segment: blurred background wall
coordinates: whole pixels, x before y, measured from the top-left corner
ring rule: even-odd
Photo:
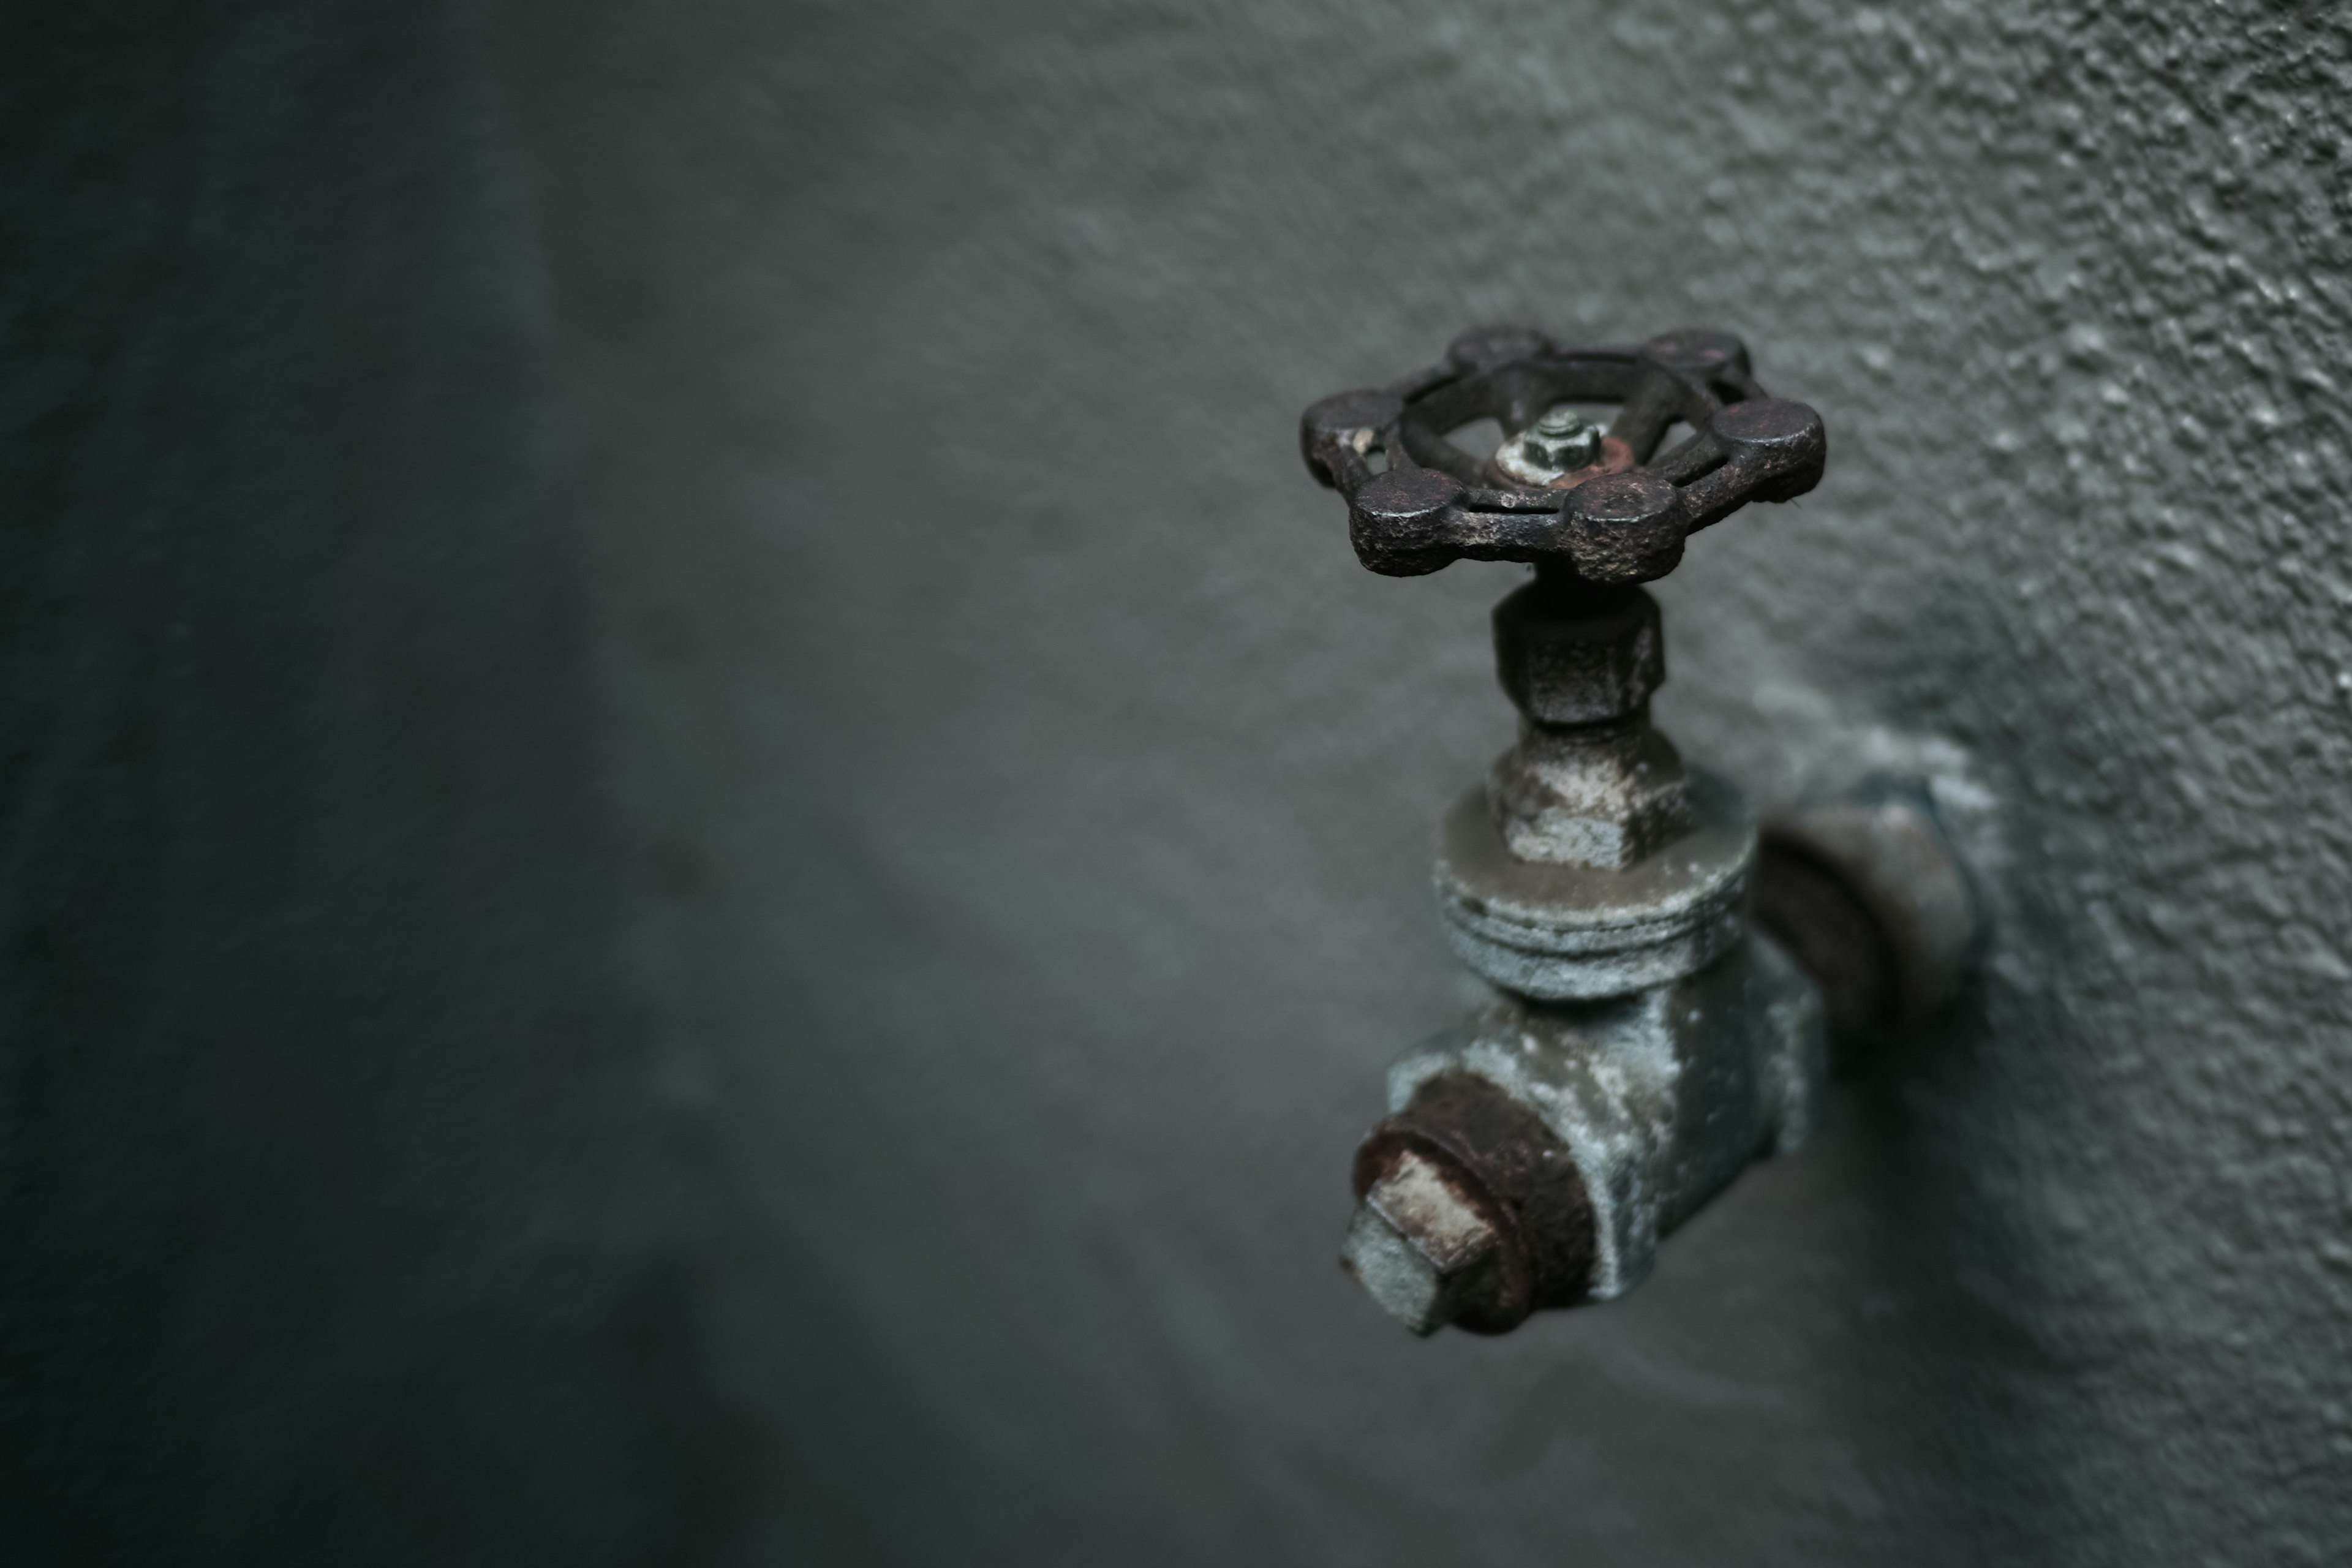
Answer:
[[[0,447],[0,1541],[26,1561],[1493,1563],[2323,1563],[2352,1534],[2352,1142],[2345,415],[2349,30],[2329,7],[2284,4],[122,4],[5,21],[5,403]],[[1830,755],[1933,755],[1982,784],[1975,845],[1995,877],[1999,942],[1964,1005],[1844,1089],[1828,1138],[1748,1177],[1675,1238],[1636,1296],[1490,1340],[1404,1337],[1334,1267],[1351,1143],[1379,1110],[1384,1063],[1457,1006],[1424,884],[1435,815],[1509,738],[1483,626],[1512,568],[1374,579],[1295,455],[1296,413],[1322,393],[1391,378],[1492,320],[1611,342],[1694,324],[1742,332],[1768,386],[1823,411],[1833,451],[1822,490],[1706,534],[1664,587],[1672,678],[1658,710],[1687,753],[1783,795]]]
[[[717,1539],[735,1441],[700,1373],[688,1202],[646,1007],[626,960],[629,892],[607,847],[593,637],[529,383],[541,273],[450,18],[423,5],[94,2],[0,8],[0,1562],[15,1564],[681,1562]]]

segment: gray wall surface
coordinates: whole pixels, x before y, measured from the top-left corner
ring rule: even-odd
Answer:
[[[662,1026],[706,1082],[729,1208],[717,1285],[727,1363],[778,1443],[751,1557],[790,1563],[2316,1563],[2352,1549],[2346,779],[2352,765],[2344,268],[2352,32],[2329,6],[2279,5],[846,4],[507,6],[492,37],[549,267],[579,521],[592,544],[623,811],[654,882]],[[1417,368],[1463,326],[1500,319],[1612,342],[1689,323],[1741,331],[1769,386],[1823,410],[1832,467],[1814,498],[1734,519],[1664,586],[1673,676],[1660,712],[1689,752],[1780,790],[1825,745],[1882,724],[1962,747],[1994,795],[2006,864],[1999,952],[1959,1020],[1852,1091],[1825,1145],[1751,1175],[1675,1241],[1641,1293],[1494,1342],[1406,1340],[1334,1268],[1351,1142],[1378,1112],[1382,1064],[1456,1006],[1423,882],[1434,816],[1509,738],[1482,624],[1509,567],[1392,583],[1354,565],[1338,503],[1300,472],[1293,421],[1311,398]]]
[[[2322,1563],[2352,1543],[2352,974],[2346,279],[2352,26],[2316,4],[1461,4],[492,0],[452,8],[122,4],[8,24],[5,612],[0,612],[0,1558],[28,1561],[1852,1564]],[[1686,752],[1779,797],[1847,758],[1930,758],[1982,787],[1970,840],[1993,882],[1998,943],[1961,1007],[1845,1088],[1827,1138],[1744,1179],[1673,1240],[1639,1293],[1493,1340],[1402,1335],[1335,1268],[1351,1144],[1379,1111],[1384,1063],[1458,1006],[1424,880],[1435,816],[1509,738],[1484,624],[1512,568],[1374,579],[1295,453],[1301,406],[1428,363],[1464,325],[1514,320],[1601,341],[1706,324],[1743,333],[1769,388],[1822,410],[1832,458],[1820,491],[1704,535],[1664,586],[1672,677],[1658,713]]]

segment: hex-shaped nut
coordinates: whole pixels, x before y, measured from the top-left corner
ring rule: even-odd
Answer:
[[[1529,719],[1549,725],[1580,725],[1610,721],[1637,712],[1664,680],[1664,642],[1656,601],[1638,587],[1610,594],[1570,596],[1540,581],[1526,585],[1502,601],[1492,614],[1499,680],[1509,698]]]
[[[1493,1221],[1457,1173],[1413,1150],[1402,1150],[1363,1196],[1342,1248],[1342,1263],[1382,1308],[1416,1334],[1427,1335],[1491,1294],[1503,1241]]]
[[[1670,741],[1643,721],[1633,721],[1616,724],[1560,726],[1524,723],[1519,742],[1496,761],[1486,781],[1489,807],[1511,857],[1526,862],[1626,869],[1688,833],[1695,824],[1686,771]]]
[[[1448,1322],[1477,1334],[1507,1332],[1538,1307],[1568,1305],[1585,1299],[1592,1280],[1592,1212],[1573,1152],[1549,1131],[1540,1111],[1477,1073],[1447,1070],[1424,1078],[1358,1148],[1352,1183],[1360,1204],[1342,1249],[1342,1264],[1388,1312],[1419,1334]]]

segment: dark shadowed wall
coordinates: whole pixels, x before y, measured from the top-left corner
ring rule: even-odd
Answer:
[[[668,1102],[623,954],[625,895],[607,849],[575,542],[557,514],[524,395],[539,281],[452,29],[430,6],[101,3],[9,8],[0,23],[0,1561],[13,1564],[675,1563],[711,1538],[731,1439],[698,1374],[684,1188],[663,1141]]]
[[[2352,1016],[2347,237],[2352,31],[2326,5],[2147,4],[862,4],[505,0],[449,11],[348,5],[116,7],[10,22],[1,685],[0,1541],[97,1561],[280,1560],[832,1563],[2121,1564],[2326,1563],[2352,1538]],[[1845,1090],[1826,1139],[1745,1179],[1674,1240],[1633,1298],[1489,1340],[1403,1336],[1335,1268],[1351,1142],[1379,1110],[1382,1066],[1458,1005],[1424,885],[1434,816],[1509,738],[1483,623],[1510,569],[1373,579],[1295,455],[1302,405],[1429,362],[1461,326],[1499,319],[1607,341],[1697,324],[1741,331],[1768,385],[1824,412],[1833,456],[1821,491],[1705,535],[1664,589],[1672,674],[1659,713],[1686,751],[1777,796],[1854,759],[1931,763],[1962,784],[2000,932],[1965,1004]]]

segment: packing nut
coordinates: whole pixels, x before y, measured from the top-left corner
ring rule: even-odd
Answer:
[[[1639,587],[1598,591],[1583,584],[1570,590],[1539,579],[1504,599],[1492,614],[1499,680],[1509,698],[1529,720],[1547,725],[1587,725],[1618,720],[1641,711],[1665,678],[1661,617],[1655,601]]]

